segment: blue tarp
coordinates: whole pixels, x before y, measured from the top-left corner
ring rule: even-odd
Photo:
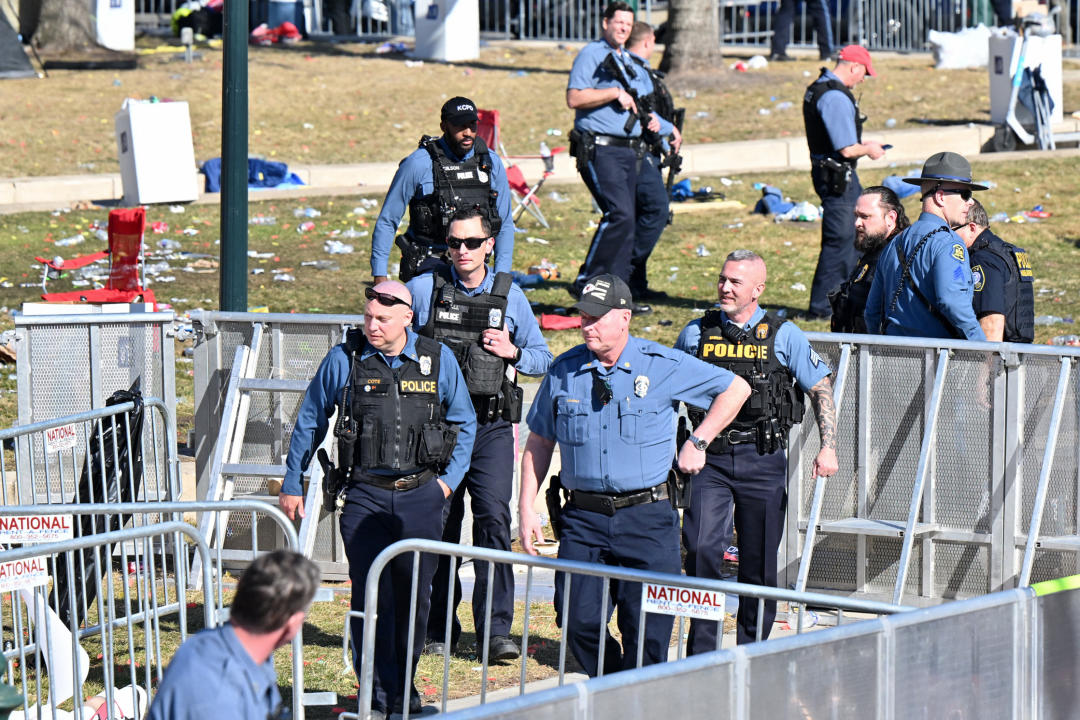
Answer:
[[[285,163],[268,161],[257,158],[248,158],[248,190],[256,190],[268,188],[283,188],[304,186],[303,181],[294,173],[290,173]],[[213,158],[203,163],[201,171],[206,177],[205,186],[205,192],[221,192],[221,158]]]

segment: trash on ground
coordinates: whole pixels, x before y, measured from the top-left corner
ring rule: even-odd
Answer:
[[[1042,315],[1034,317],[1034,325],[1041,325],[1066,324],[1072,324],[1074,321],[1072,317],[1066,316],[1065,317],[1048,315]]]
[[[1080,336],[1073,334],[1068,335],[1059,335],[1052,338],[1049,344],[1059,346],[1080,346]]]
[[[351,254],[354,250],[354,246],[350,244],[346,244],[336,240],[325,240],[323,247],[324,251],[330,254]]]
[[[312,261],[305,261],[301,262],[301,266],[312,267],[318,270],[339,271],[340,267],[338,263],[328,260],[316,260]]]
[[[530,266],[528,270],[528,275],[539,275],[545,280],[550,280],[559,279],[561,275],[557,265],[546,258],[542,258],[540,264]]]
[[[752,212],[760,214],[773,215],[786,213],[794,207],[795,203],[789,200],[784,198],[783,194],[779,188],[769,185],[764,185],[759,188],[762,192],[762,197],[757,201]],[[761,183],[756,183],[755,188]]]
[[[277,224],[276,217],[272,216],[267,216],[258,215],[249,219],[249,225],[266,226],[275,225]]]
[[[273,276],[273,280],[276,282],[295,282],[295,278],[292,274],[288,273],[278,273]]]
[[[706,257],[711,254],[704,244],[699,244],[695,250],[697,256],[702,257]]]
[[[295,208],[292,214],[296,217],[316,218],[321,216],[323,214],[318,209],[311,207],[307,207],[305,208]]]
[[[762,55],[758,54],[751,57],[746,63],[746,68],[749,70],[753,70],[764,69],[768,67],[768,60]]]
[[[83,234],[79,233],[79,234],[55,241],[54,245],[60,247],[67,247],[83,243],[86,240]]]
[[[789,289],[799,292],[805,292],[807,289],[805,284],[799,282],[791,285]]]
[[[298,224],[296,230],[298,233],[302,233],[309,232],[315,229],[315,223],[311,221],[307,221]]]
[[[814,222],[820,219],[820,210],[815,204],[805,201],[797,203],[788,211],[774,216],[774,220],[778,222],[787,221],[810,222]]]
[[[527,243],[533,243],[545,245],[549,244],[549,240],[537,237],[529,236],[525,238]]]

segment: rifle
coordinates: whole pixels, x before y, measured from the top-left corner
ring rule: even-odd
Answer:
[[[624,91],[628,93],[634,101],[637,112],[630,114],[624,126],[624,130],[628,136],[633,128],[635,122],[640,123],[642,138],[650,148],[656,148],[660,146],[660,138],[658,134],[648,129],[647,126],[650,121],[649,111],[638,94],[637,90],[632,87],[625,73],[628,68],[620,65],[612,53],[608,53],[600,66],[615,77]]]
[[[660,166],[661,170],[665,167],[669,168],[665,184],[667,196],[670,200],[672,187],[676,176],[680,173],[683,159],[681,155],[672,147],[663,159]],[[681,135],[685,119],[685,108],[678,108],[673,111],[672,124],[677,128]],[[667,223],[669,225],[673,223],[673,211],[669,208]]]

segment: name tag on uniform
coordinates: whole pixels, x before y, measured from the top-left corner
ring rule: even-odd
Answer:
[[[1018,250],[1013,252],[1019,270],[1019,274],[1021,279],[1030,281],[1033,280],[1033,269],[1026,251]]]

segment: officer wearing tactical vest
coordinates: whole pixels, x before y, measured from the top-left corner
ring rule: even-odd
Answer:
[[[831,312],[828,295],[849,276],[856,262],[852,213],[861,189],[855,169],[858,158],[866,156],[876,160],[885,154],[881,143],[862,139],[863,117],[850,90],[867,76],[875,77],[869,52],[861,46],[849,45],[840,50],[838,61],[833,71],[822,68],[820,77],[808,87],[804,96],[803,115],[812,165],[812,181],[822,203],[821,249],[812,285],[808,314],[812,318],[827,318]]]
[[[495,244],[487,220],[473,207],[454,214],[447,238],[452,265],[418,277],[407,283],[413,298],[414,326],[419,334],[436,339],[450,348],[458,359],[477,414],[477,436],[468,470],[451,501],[442,540],[460,543],[466,488],[471,498],[473,546],[510,551],[511,527],[510,503],[513,489],[514,435],[512,423],[520,422],[522,394],[515,381],[507,379],[507,367],[529,376],[543,376],[553,359],[524,293],[511,280],[509,273],[496,273],[484,263]],[[461,630],[455,611],[461,598],[461,586],[455,573],[451,587],[449,557],[442,556],[433,583],[431,612],[429,617],[427,653],[442,654],[457,645]],[[489,660],[509,660],[519,656],[519,648],[508,638],[513,618],[514,588],[513,568],[507,564],[495,565],[492,597]],[[485,635],[488,571],[486,562],[474,561],[475,584],[471,593],[475,635],[480,646]],[[451,636],[445,639],[447,596],[452,586],[454,595]]]
[[[329,483],[342,479],[340,528],[352,583],[352,611],[363,611],[367,573],[376,556],[392,543],[405,538],[441,539],[446,500],[462,480],[473,448],[476,420],[465,382],[451,350],[412,331],[411,293],[400,282],[387,281],[365,290],[364,332],[354,329],[327,354],[308,387],[297,416],[289,448],[279,504],[288,517],[304,516],[301,478],[326,433],[331,416],[337,411],[338,467],[330,468],[320,452]],[[400,710],[407,695],[411,712],[420,712],[421,701],[413,685],[401,686],[409,656],[414,673],[423,645],[431,582],[438,559],[421,554],[413,647],[407,647],[412,573],[412,556],[393,561],[380,581],[371,711],[377,718]],[[353,668],[359,673],[364,621],[352,618]]]
[[[445,239],[448,223],[456,210],[468,207],[478,207],[488,220],[495,236],[495,270],[501,272],[511,271],[514,240],[511,197],[504,167],[498,155],[490,151],[476,133],[478,118],[475,104],[465,97],[453,97],[441,107],[441,137],[421,137],[418,149],[402,160],[389,188],[372,234],[371,270],[377,284],[387,279],[391,245],[396,243],[401,251],[400,277],[403,282],[430,270],[439,262],[446,249]],[[409,211],[409,226],[403,235],[394,238],[406,207]]]
[[[689,576],[720,578],[724,551],[730,544],[733,518],[739,546],[738,582],[775,587],[777,579],[777,553],[783,531],[787,497],[787,463],[785,450],[790,427],[803,419],[803,392],[809,394],[817,419],[822,446],[813,464],[813,474],[828,477],[837,472],[835,408],[828,364],[814,351],[800,328],[760,309],[758,299],[765,287],[766,267],[761,257],[748,250],[736,250],[727,256],[718,281],[719,307],[690,322],[680,334],[674,347],[737,374],[748,383],[753,392],[729,427],[708,444],[700,442],[697,447],[707,451],[706,464],[693,481],[690,504],[683,517],[683,539],[687,550],[685,570]],[[689,655],[719,649],[716,621],[692,620],[687,647]],[[741,644],[755,641],[758,619],[758,602],[750,600],[739,603],[737,641]],[[775,615],[775,602],[765,602],[762,639],[768,638]],[[688,406],[689,419],[695,424],[703,413],[699,408]]]
[[[863,316],[868,295],[880,254],[891,238],[908,227],[910,223],[903,206],[895,192],[884,186],[873,186],[863,190],[855,206],[855,248],[863,253],[851,275],[829,298],[832,308],[831,331],[836,332],[866,334],[867,330]]]
[[[989,229],[989,220],[985,208],[975,199],[968,212],[967,223],[955,230],[968,247],[973,281],[973,309],[988,341],[1032,343],[1034,337],[1034,316],[1033,269],[1027,252],[1001,239]]]

